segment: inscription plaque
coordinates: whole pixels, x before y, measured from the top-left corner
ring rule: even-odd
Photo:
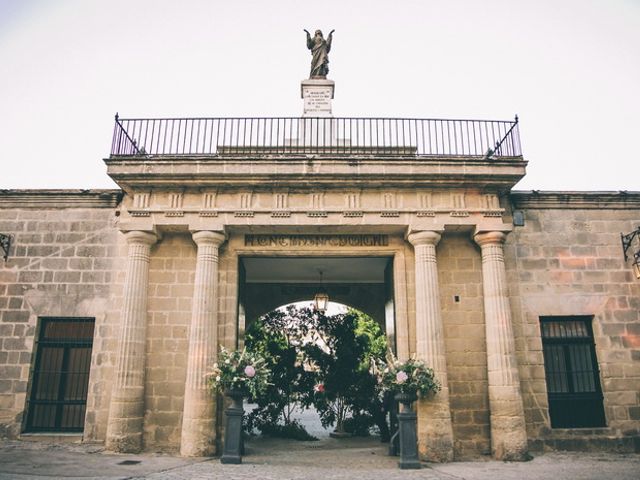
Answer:
[[[276,247],[294,247],[309,246],[313,247],[334,246],[367,247],[384,246],[388,246],[389,242],[388,235],[380,234],[339,235],[279,235],[257,234],[245,234],[244,241],[245,246]]]

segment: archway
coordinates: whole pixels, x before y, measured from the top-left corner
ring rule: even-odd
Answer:
[[[385,335],[379,325],[369,316],[357,310],[343,306],[320,311],[305,304],[285,306],[268,313],[252,324],[247,331],[245,345],[247,352],[264,357],[271,376],[267,391],[254,399],[256,404],[247,418],[249,430],[256,429],[265,435],[310,440],[312,435],[327,437],[329,427],[334,428],[330,436],[345,437],[355,435],[368,436],[375,425],[384,441],[389,440],[389,428],[385,419],[382,393],[377,380],[378,367],[385,361],[388,349]]]
[[[238,345],[243,345],[245,330],[262,315],[284,305],[311,300],[320,287],[327,291],[330,301],[350,306],[367,314],[379,324],[387,337],[390,348],[395,352],[395,307],[393,282],[393,257],[387,256],[332,256],[243,256],[239,258],[238,319]]]
[[[344,305],[342,312],[350,307],[369,316],[384,334],[391,349],[395,352],[395,313],[392,269],[393,257],[387,256],[335,257],[283,256],[239,256],[238,323],[238,343],[240,347],[244,346],[246,337],[260,317],[288,304],[296,303],[306,306],[310,305],[316,292],[321,288],[327,291],[332,303]],[[321,426],[318,414],[312,410],[298,410],[293,418],[301,423],[314,436],[321,437],[321,442],[314,442],[314,449],[330,445],[325,442],[336,442],[327,435],[335,426],[325,428]],[[355,442],[360,445],[363,441],[378,448],[385,449],[378,436],[371,436],[365,440],[358,436],[339,446],[333,444],[330,448],[342,448]],[[250,445],[259,445],[258,450],[273,448],[274,440],[251,440]],[[377,432],[375,426],[370,431]],[[293,448],[289,445],[283,449]]]

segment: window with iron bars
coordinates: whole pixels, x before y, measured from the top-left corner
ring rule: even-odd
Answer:
[[[37,339],[35,363],[31,375],[31,383],[24,432],[83,432],[84,424],[94,329],[94,318],[54,318],[46,317],[39,319],[39,331]]]
[[[540,317],[545,371],[549,403],[549,411],[552,428],[587,428],[602,427],[606,426],[603,404],[603,400],[592,328],[592,318],[588,316]]]

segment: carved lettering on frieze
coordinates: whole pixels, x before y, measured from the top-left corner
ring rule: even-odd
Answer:
[[[245,234],[244,241],[245,246],[258,247],[324,247],[328,246],[343,247],[347,246],[352,247],[368,247],[389,246],[389,240],[388,235],[380,234],[338,235],[279,235],[257,234]]]

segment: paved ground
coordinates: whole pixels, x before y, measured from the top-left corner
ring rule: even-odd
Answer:
[[[386,445],[380,444],[375,437],[367,439],[332,439],[324,437],[316,442],[301,442],[267,439],[254,439],[248,443],[243,465],[221,465],[217,459],[186,459],[160,454],[120,455],[106,454],[100,446],[76,444],[57,444],[46,442],[0,441],[0,479],[41,480],[48,478],[101,479],[215,480],[220,479],[237,480],[250,479],[279,480],[291,479],[326,480],[357,479],[376,480],[416,479],[451,480],[513,480],[536,479],[571,480],[640,480],[640,455],[593,454],[581,453],[554,453],[538,456],[526,463],[509,463],[492,461],[458,462],[447,464],[425,464],[423,469],[415,471],[402,471],[397,468],[397,458],[386,456]]]

